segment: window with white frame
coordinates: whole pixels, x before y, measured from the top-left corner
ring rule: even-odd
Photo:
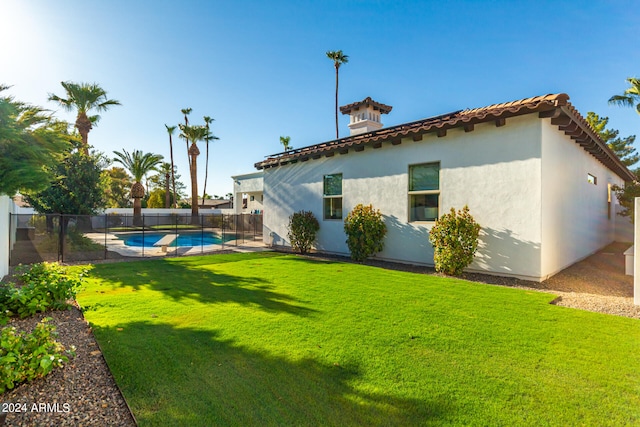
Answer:
[[[409,165],[409,221],[434,221],[438,219],[439,211],[439,200],[440,190],[439,186],[440,164],[439,162]]]
[[[342,174],[333,174],[329,175],[325,175],[323,181],[323,205],[324,218],[325,220],[342,219]]]

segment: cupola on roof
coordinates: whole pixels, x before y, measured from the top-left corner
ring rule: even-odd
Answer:
[[[388,114],[392,109],[392,107],[372,100],[370,96],[364,99],[364,100],[340,107],[341,114],[348,114],[350,117],[349,129],[351,135],[356,135],[380,129],[384,126],[380,121],[381,114]]]

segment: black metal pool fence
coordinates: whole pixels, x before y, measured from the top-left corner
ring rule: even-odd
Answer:
[[[251,242],[262,242],[262,214],[201,214],[197,216],[176,213],[135,215],[110,213],[101,215],[10,214],[10,265],[29,264],[45,261],[73,262],[136,257],[178,256],[202,253],[239,246]]]

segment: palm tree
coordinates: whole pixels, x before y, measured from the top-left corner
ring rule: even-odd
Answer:
[[[196,142],[204,140],[208,132],[206,126],[197,126],[183,125],[179,125],[181,132],[180,137],[192,142],[189,149],[190,163],[191,186],[192,196],[191,200],[192,208],[192,222],[197,223],[199,211],[198,206],[197,175],[197,157],[200,153]]]
[[[220,139],[209,132],[210,130],[209,125],[215,120],[208,116],[204,116],[205,125],[206,131],[207,129],[207,134],[204,139],[206,143],[206,155],[205,172],[205,176],[203,194],[203,205],[204,203],[204,195],[206,194],[206,190],[208,175],[208,171],[209,149],[209,141]]]
[[[625,90],[622,95],[615,95],[610,98],[608,103],[622,106],[629,107],[633,108],[634,106],[639,115],[640,113],[640,79],[636,78],[626,78],[627,82],[629,83],[630,87]]]
[[[171,172],[172,168],[171,164],[163,161],[157,169],[158,174],[151,177],[152,183],[163,189],[165,193],[165,200],[164,207],[169,208],[171,204],[171,193],[170,189],[171,179]]]
[[[339,69],[341,65],[348,62],[348,55],[343,54],[342,50],[336,51],[327,51],[326,56],[333,61],[336,73],[335,98],[335,113],[336,135],[336,139],[340,138],[339,137],[338,118],[338,83]]]
[[[192,112],[192,108],[185,108],[180,110],[184,116],[185,123],[185,127],[189,125],[188,115]],[[186,142],[186,146],[188,158],[189,165],[190,165],[191,159],[189,155],[189,140],[187,139],[184,141]]]
[[[62,98],[54,94],[49,94],[49,100],[57,102],[67,111],[77,110],[77,116],[75,126],[81,135],[84,153],[88,155],[88,134],[92,128],[100,119],[99,115],[88,116],[88,113],[93,110],[100,112],[108,110],[108,108],[114,105],[121,105],[119,101],[108,99],[106,91],[96,84],[84,83],[60,82],[66,92],[66,98]]]
[[[173,205],[175,209],[177,205],[176,186],[175,183],[174,160],[173,155],[172,136],[177,126],[169,126],[165,124],[166,129],[169,135],[170,149],[171,172],[171,176],[173,192],[173,200],[174,202]]]
[[[285,152],[293,149],[294,148],[289,145],[290,141],[290,137],[288,136],[280,136],[280,143],[283,145]]]
[[[134,200],[134,224],[138,225],[140,223],[141,211],[141,200],[145,195],[145,189],[141,182],[142,179],[148,172],[157,170],[156,167],[163,161],[163,156],[151,153],[144,153],[140,150],[136,150],[130,153],[123,149],[122,152],[113,151],[116,156],[113,160],[123,165],[133,176],[135,181],[131,189],[131,196]]]

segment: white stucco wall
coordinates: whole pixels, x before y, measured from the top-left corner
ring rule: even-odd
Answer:
[[[434,134],[426,135],[422,141],[403,140],[398,147],[386,142],[379,150],[368,147],[362,152],[351,151],[347,154],[303,162],[264,170],[264,242],[289,246],[286,227],[289,215],[298,210],[311,210],[321,223],[316,249],[348,255],[342,220],[322,220],[322,182],[324,174],[343,173],[343,218],[357,203],[372,204],[383,212],[388,229],[384,251],[379,254],[379,258],[429,265],[433,264],[433,252],[428,240],[428,231],[432,223],[408,223],[408,165],[440,161],[441,166],[440,183],[440,214],[446,213],[450,207],[460,208],[467,203],[472,214],[483,227],[482,245],[472,269],[537,279],[541,274],[541,124],[536,114],[508,119],[505,126],[498,128],[492,123],[476,125],[474,132],[465,133],[462,129],[451,129],[445,137],[439,138]]]
[[[545,119],[541,121],[542,131],[542,241],[543,249],[542,270],[543,276],[552,275],[614,241],[616,237],[616,222],[622,223],[626,220],[616,214],[616,201],[613,193],[610,216],[608,212],[608,184],[623,186],[625,182],[576,143],[550,123],[550,119]],[[597,177],[597,184],[588,183],[587,174]]]
[[[9,271],[10,240],[15,241],[15,226],[10,228],[10,214],[15,212],[15,206],[10,197],[2,195],[0,198],[0,279],[2,279]],[[9,237],[13,234],[12,238]]]
[[[252,173],[242,175],[232,176],[234,183],[234,207],[235,213],[247,213],[255,211],[263,211],[263,171]],[[247,195],[247,207],[243,209],[243,195]],[[251,199],[253,195],[254,200]]]

